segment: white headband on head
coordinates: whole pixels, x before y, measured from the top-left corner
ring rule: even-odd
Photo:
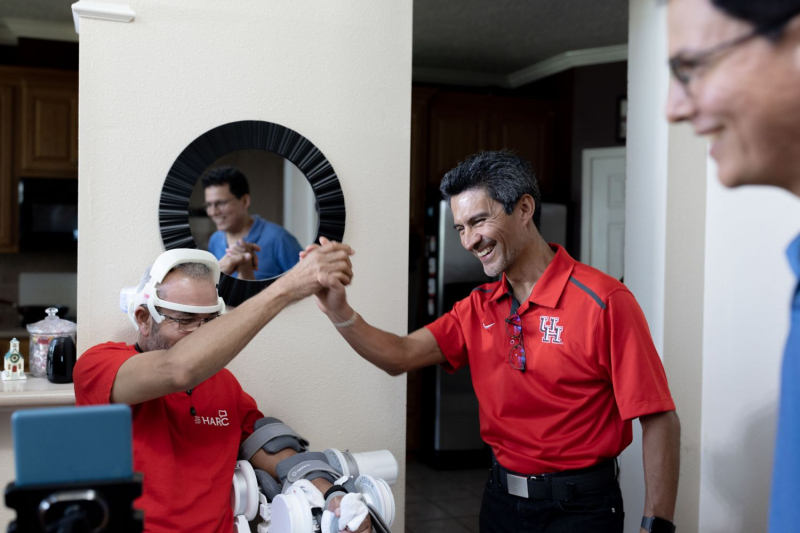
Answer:
[[[178,265],[186,263],[197,263],[205,265],[210,269],[215,283],[218,287],[220,272],[218,260],[209,252],[192,249],[174,249],[162,253],[157,259],[150,270],[149,279],[142,289],[137,292],[135,287],[128,287],[121,290],[120,301],[122,310],[127,313],[137,332],[139,327],[135,317],[135,310],[142,305],[146,305],[152,317],[157,323],[161,323],[163,319],[156,309],[156,306],[182,312],[198,314],[224,313],[226,307],[223,300],[217,292],[217,304],[212,306],[195,306],[175,303],[164,300],[158,298],[156,286],[163,281],[167,274]]]

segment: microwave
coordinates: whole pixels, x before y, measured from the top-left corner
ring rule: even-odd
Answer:
[[[43,251],[48,250],[77,251],[78,227],[78,180],[65,178],[21,178],[19,184],[19,218],[20,238],[19,245],[20,251]]]

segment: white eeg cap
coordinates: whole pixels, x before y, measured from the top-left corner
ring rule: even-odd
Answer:
[[[157,295],[156,286],[163,281],[167,274],[178,265],[186,263],[197,263],[205,265],[210,269],[215,283],[218,287],[220,276],[220,269],[218,260],[209,252],[195,249],[173,249],[162,253],[157,259],[149,271],[149,279],[138,293],[134,287],[127,287],[121,290],[120,297],[120,308],[127,313],[137,332],[139,328],[135,318],[135,310],[141,305],[146,305],[152,317],[159,324],[163,320],[156,310],[156,306],[183,312],[201,314],[224,313],[226,307],[223,300],[217,293],[218,303],[212,306],[193,306],[175,303],[159,299]]]

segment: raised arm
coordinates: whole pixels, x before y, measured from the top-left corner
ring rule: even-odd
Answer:
[[[172,393],[188,390],[207,379],[226,366],[250,341],[266,325],[287,305],[322,290],[321,279],[330,285],[332,278],[341,284],[349,283],[352,273],[349,256],[353,252],[347,245],[333,243],[315,250],[303,261],[273,284],[229,313],[206,324],[181,339],[168,349],[151,351],[136,355],[122,364],[115,378],[110,397],[112,402],[133,405]],[[142,329],[152,327],[152,319],[146,309],[138,309],[137,318]]]
[[[329,282],[322,282],[327,289],[317,294],[318,306],[334,324],[339,332],[357,353],[371,363],[392,375],[398,375],[408,371],[447,362],[432,333],[424,327],[406,336],[399,336],[371,326],[347,304],[345,286],[337,278],[330,278]]]

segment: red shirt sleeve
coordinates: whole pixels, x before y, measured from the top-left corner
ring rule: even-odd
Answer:
[[[456,303],[453,309],[425,327],[433,334],[440,349],[447,360],[442,366],[449,374],[464,366],[468,365],[468,351],[462,327],[461,316],[470,308],[469,297]]]
[[[89,349],[77,360],[73,373],[73,378],[77,405],[109,404],[111,391],[117,373],[122,364],[137,353],[135,347],[120,343],[105,343]]]
[[[596,343],[600,366],[610,375],[618,408],[622,418],[627,420],[650,414],[675,410],[675,406],[670,393],[665,372],[660,358],[653,343],[645,317],[633,295],[626,290],[621,290],[610,295],[606,303],[607,308],[601,312],[596,335]]]
[[[254,430],[254,423],[265,416],[258,410],[256,401],[248,394],[240,388],[240,396],[238,404],[239,414],[239,420],[241,420],[241,429],[242,433],[240,439],[240,446],[244,440],[252,434]]]

